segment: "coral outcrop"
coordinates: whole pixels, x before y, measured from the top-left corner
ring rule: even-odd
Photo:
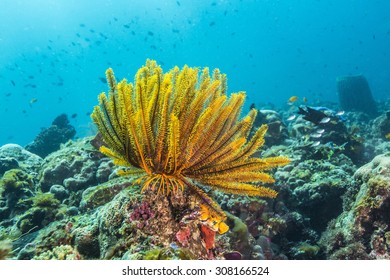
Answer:
[[[64,187],[68,191],[78,191],[83,190],[98,183],[107,181],[109,176],[112,172],[112,163],[110,164],[108,159],[102,156],[90,143],[90,139],[85,139],[74,142],[70,142],[65,145],[59,150],[51,154],[45,158],[42,164],[41,170],[38,176],[39,182],[39,188],[44,192],[48,192],[53,185],[59,185]]]
[[[34,141],[26,146],[25,149],[33,153],[38,155],[43,158],[49,154],[59,149],[61,144],[62,144],[73,138],[75,136],[76,132],[75,128],[70,124],[68,118],[66,114],[61,114],[53,121],[51,126],[42,130],[34,140]]]
[[[374,117],[377,113],[377,107],[370,90],[367,79],[362,75],[356,75],[354,76],[345,76],[337,78],[337,87],[339,98],[340,104],[343,109],[349,111],[358,111],[363,112]]]
[[[330,225],[327,231],[323,236],[322,243],[325,247],[328,258],[333,259],[390,259],[390,193],[390,153],[381,155],[377,156],[369,163],[363,166],[356,171],[354,175],[355,185],[355,190],[350,192],[345,199],[345,211],[334,221]]]

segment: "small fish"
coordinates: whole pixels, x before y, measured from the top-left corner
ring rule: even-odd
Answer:
[[[172,249],[177,250],[179,248],[177,244],[174,242],[173,241],[170,245],[170,246]]]
[[[328,123],[331,119],[328,117],[323,117],[325,118],[321,119],[320,123],[323,124]]]
[[[339,111],[334,115],[339,116],[341,116],[345,114],[345,111]]]
[[[287,120],[287,121],[291,121],[295,119],[296,117],[296,115],[292,115],[288,117]]]
[[[323,135],[322,134],[318,133],[312,133],[311,132],[310,137],[315,138],[319,138]]]
[[[127,29],[131,27],[127,24],[126,24],[122,26],[126,28],[127,28]]]
[[[32,104],[36,103],[38,100],[37,98],[32,98],[29,103],[29,104],[31,108]]]
[[[320,141],[317,141],[313,143],[312,146],[313,147],[319,146],[320,145]]]
[[[12,79],[11,82],[14,87],[15,85],[15,83]]]
[[[325,129],[317,129],[316,132],[320,134],[324,133],[325,131]]]
[[[77,117],[77,113],[75,113],[71,115],[71,118],[76,118]]]
[[[387,133],[385,136],[386,139],[390,139],[390,133]]]
[[[106,78],[104,77],[100,77],[98,78],[102,83],[106,83]]]
[[[209,25],[210,27],[215,25],[215,22],[213,21],[209,23]]]
[[[178,1],[176,1],[177,6],[181,6],[180,2]]]
[[[155,34],[151,31],[147,31],[149,32],[147,33],[149,36],[153,36]]]
[[[306,97],[303,97],[303,101],[305,104],[308,100]]]
[[[298,96],[291,96],[288,100],[288,105],[291,105],[296,102],[299,98]]]

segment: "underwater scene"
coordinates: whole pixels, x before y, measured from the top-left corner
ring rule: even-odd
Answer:
[[[390,259],[390,12],[390,1],[338,0],[278,0],[144,0],[84,0],[2,0],[0,15],[0,260],[365,260]]]

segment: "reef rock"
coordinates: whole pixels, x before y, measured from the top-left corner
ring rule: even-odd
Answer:
[[[351,177],[354,171],[352,163],[344,155],[340,155],[333,159],[334,163],[323,160],[308,160],[301,162],[291,170],[287,183],[291,187],[292,195],[291,200],[288,201],[288,205],[293,209],[299,209],[299,212],[310,219],[311,226],[317,231],[321,231],[325,229],[329,221],[339,215],[342,211],[343,202],[341,197],[351,186],[352,182]],[[338,164],[344,167],[335,166],[335,164]],[[343,158],[344,162],[338,160]]]
[[[89,139],[86,139],[68,143],[59,150],[51,154],[44,159],[39,176],[39,187],[44,192],[48,192],[53,185],[63,185],[67,191],[75,191],[82,190],[97,183],[107,181],[109,176],[113,172],[112,168],[112,164],[108,163],[109,159],[103,156],[100,152],[90,145]]]
[[[62,114],[55,118],[50,127],[42,130],[34,140],[34,141],[26,146],[26,150],[30,151],[44,158],[49,154],[59,149],[61,144],[66,142],[71,139],[75,136],[76,132],[75,128],[70,124],[68,118],[66,114]]]
[[[288,137],[288,133],[286,125],[284,124],[280,115],[278,112],[271,110],[259,110],[254,123],[254,127],[258,128],[263,124],[268,124],[268,129],[266,135],[265,134],[266,145],[271,146],[280,144]]]
[[[8,170],[16,168],[19,168],[31,174],[37,174],[38,171],[42,163],[42,158],[28,151],[19,145],[15,144],[7,144],[0,147],[0,175],[4,174]]]
[[[329,259],[390,259],[390,153],[386,153],[375,157],[371,162],[363,166],[356,171],[354,175],[355,185],[355,192],[350,192],[345,199],[345,211],[333,222],[329,226],[327,232],[323,235],[322,242]]]

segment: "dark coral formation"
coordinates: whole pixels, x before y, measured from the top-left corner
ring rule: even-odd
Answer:
[[[51,126],[42,130],[34,140],[34,141],[26,146],[26,150],[38,155],[43,158],[60,148],[60,144],[62,144],[73,138],[75,136],[76,132],[75,128],[70,124],[68,118],[66,114],[61,114],[53,121]]]
[[[368,82],[363,75],[356,75],[354,76],[349,76],[339,77],[337,80],[337,88],[339,97],[339,101],[342,108],[347,111],[354,111],[363,112],[371,116],[375,116],[377,113],[377,107],[375,102],[372,96],[371,91],[369,87]]]

